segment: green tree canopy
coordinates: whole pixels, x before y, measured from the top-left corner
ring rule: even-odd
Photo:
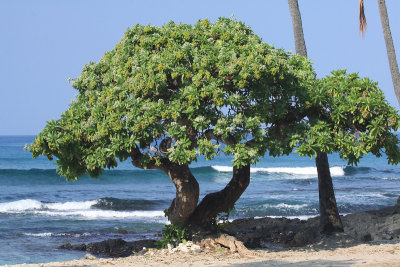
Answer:
[[[317,152],[339,152],[340,157],[347,160],[349,164],[357,164],[364,155],[370,153],[378,157],[387,154],[388,163],[397,164],[400,160],[400,153],[399,140],[395,132],[399,129],[400,117],[396,110],[387,103],[383,93],[379,88],[377,83],[372,81],[368,78],[360,78],[357,73],[348,74],[345,70],[339,70],[322,79],[315,80],[315,85],[310,87],[310,99],[307,104],[309,108],[308,116],[315,119],[308,121],[307,130],[299,135],[295,135],[292,144],[297,150],[300,155],[314,156]]]
[[[123,161],[131,157],[135,166],[146,168],[156,168],[166,163],[188,164],[196,160],[200,154],[211,160],[218,151],[234,156],[234,166],[239,167],[252,163],[264,155],[267,149],[273,156],[291,152],[290,136],[298,131],[299,117],[304,116],[304,102],[307,97],[307,87],[314,74],[308,59],[276,49],[265,43],[241,22],[220,18],[213,25],[206,19],[191,25],[168,23],[161,27],[137,25],[126,31],[124,36],[113,50],[105,53],[98,63],[91,62],[84,67],[81,76],[73,80],[72,85],[79,93],[66,112],[58,120],[50,121],[29,148],[35,158],[41,153],[51,159],[56,155],[59,173],[70,180],[87,173],[96,178],[106,167],[117,167],[117,159]],[[226,143],[223,147],[218,143]]]

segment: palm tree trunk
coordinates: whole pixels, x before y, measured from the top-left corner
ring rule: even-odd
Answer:
[[[334,232],[343,232],[343,226],[338,212],[331,175],[330,172],[327,154],[321,152],[316,154],[316,163],[318,175],[319,201],[320,203],[320,229],[322,233],[328,234]],[[298,4],[298,0],[288,0],[289,8],[291,14],[295,41],[296,53],[302,56],[307,56],[307,53],[303,31],[301,16]]]
[[[395,93],[399,104],[400,104],[400,76],[399,69],[396,57],[393,41],[391,33],[387,11],[385,0],[378,0],[378,4],[380,15],[383,33],[385,41],[388,59],[394,88]]]
[[[296,53],[302,56],[308,57],[307,56],[307,52],[303,30],[301,16],[297,0],[288,0],[289,8],[291,14],[293,29],[294,34],[295,44]]]

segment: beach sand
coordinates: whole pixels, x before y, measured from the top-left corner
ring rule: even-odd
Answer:
[[[237,253],[233,253],[223,250],[196,253],[192,252],[187,253],[181,252],[170,253],[165,250],[153,250],[144,255],[121,258],[98,258],[88,255],[83,259],[64,262],[57,262],[37,264],[31,264],[13,265],[16,266],[123,266],[394,266],[400,266],[400,241],[371,242],[367,244],[344,244],[337,245],[336,241],[333,237],[329,242],[325,242],[322,244],[295,249],[273,249],[251,250],[252,255],[242,256]]]

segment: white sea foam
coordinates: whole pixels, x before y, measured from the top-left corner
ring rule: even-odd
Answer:
[[[91,206],[97,203],[97,199],[92,201],[73,202],[57,203],[49,203],[43,204],[43,208],[46,208],[50,210],[65,210],[63,211],[75,210],[90,209]]]
[[[310,205],[305,204],[301,204],[295,205],[297,204],[292,205],[284,203],[280,203],[275,205],[267,204],[262,205],[267,208],[271,208],[286,209],[290,209],[299,210],[309,206]]]
[[[315,167],[288,167],[266,168],[257,168],[255,167],[250,169],[251,174],[252,173],[262,172],[271,173],[282,173],[294,175],[309,176],[317,177],[317,168]],[[331,167],[330,170],[332,176],[344,176],[345,172],[344,171],[345,166],[334,166],[336,167]],[[212,166],[213,169],[220,172],[232,172],[233,168],[230,166]]]
[[[44,233],[25,233],[23,234],[27,236],[40,237],[48,237],[53,235],[52,233],[48,232]]]
[[[294,219],[307,220],[311,218],[314,218],[320,215],[292,215],[290,216],[267,216],[265,217],[276,218],[281,218]],[[265,218],[260,216],[255,216],[254,219],[258,219]],[[341,216],[345,216],[349,214],[350,213],[340,213]]]
[[[210,166],[215,170],[221,172],[233,172],[233,167],[229,166]]]
[[[43,204],[39,201],[30,199],[24,199],[22,200],[14,201],[12,202],[0,203],[0,213],[13,212],[23,211],[28,210],[41,209]]]
[[[164,212],[160,210],[154,211],[115,211],[111,210],[91,209],[92,205],[96,204],[97,200],[90,201],[72,202],[46,203],[30,199],[25,199],[16,201],[4,203],[0,203],[0,213],[19,214],[32,214],[48,216],[75,217],[81,219],[140,219],[153,219],[163,222],[167,220],[164,217]]]
[[[74,233],[57,233],[46,232],[42,233],[22,233],[27,236],[38,237],[54,237],[67,236],[80,237],[91,236],[94,234],[88,233],[80,233],[82,234]]]
[[[32,213],[41,215],[52,216],[60,216],[77,217],[91,220],[94,219],[143,219],[160,218],[164,217],[164,211],[124,211],[102,210],[87,210],[65,211],[56,211],[40,210],[36,210]]]
[[[276,218],[282,218],[293,219],[308,220],[308,219],[317,217],[319,215],[296,215],[292,216],[269,216],[267,217]]]
[[[24,199],[22,200],[14,201],[12,202],[0,203],[0,212],[14,212],[18,211],[39,210],[55,210],[62,211],[77,210],[81,210],[90,209],[91,206],[97,203],[97,200],[89,201],[75,202],[53,203],[46,203],[31,199]]]

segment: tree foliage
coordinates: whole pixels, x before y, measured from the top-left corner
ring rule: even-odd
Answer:
[[[291,54],[266,44],[241,22],[220,17],[214,24],[205,19],[193,25],[177,24],[171,22],[161,27],[137,25],[126,31],[124,36],[113,50],[105,53],[98,63],[91,62],[83,68],[81,76],[73,80],[72,86],[80,92],[65,113],[57,120],[50,121],[29,148],[34,157],[42,154],[51,159],[56,155],[59,173],[71,180],[86,173],[96,178],[105,168],[117,167],[117,159],[123,161],[131,157],[136,167],[155,168],[167,163],[188,164],[196,160],[201,154],[210,160],[219,153],[233,155],[235,168],[254,163],[268,151],[272,156],[291,153],[290,139],[304,127],[300,119],[304,116],[306,110],[305,101],[308,97],[307,89],[315,74],[307,58]]]
[[[396,164],[400,161],[400,155],[399,140],[395,133],[399,128],[400,117],[395,109],[386,102],[383,92],[378,88],[377,83],[372,81],[368,78],[360,78],[357,73],[348,74],[345,70],[339,70],[322,79],[315,80],[315,85],[310,87],[309,95],[311,99],[305,104],[309,106],[308,117],[313,118],[307,121],[307,130],[301,134],[294,136],[292,144],[300,155],[314,156],[317,152],[339,152],[340,157],[348,160],[348,164],[357,164],[364,155],[370,153],[378,157],[386,153],[389,163]]]

